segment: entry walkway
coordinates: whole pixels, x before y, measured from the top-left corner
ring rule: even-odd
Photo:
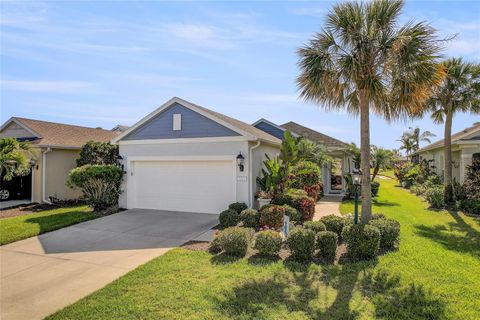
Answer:
[[[342,201],[342,197],[336,196],[323,196],[317,203],[315,207],[315,214],[313,220],[316,221],[320,219],[321,217],[334,214],[334,215],[341,216],[340,209],[339,209],[341,201]]]

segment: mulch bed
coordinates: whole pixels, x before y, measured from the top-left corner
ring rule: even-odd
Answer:
[[[205,241],[188,241],[181,246],[182,248],[193,251],[208,251],[210,243]],[[346,252],[347,252],[345,244],[341,243],[337,248],[334,264],[341,264],[350,263],[346,257]],[[283,247],[280,251],[279,256],[276,260],[288,260],[290,254],[290,250]],[[245,258],[251,260],[259,257],[257,255],[257,251],[253,249],[250,249],[247,254]],[[317,258],[313,258],[313,262],[320,264],[328,264],[330,263]]]
[[[18,216],[26,215],[43,211],[48,210],[59,208],[59,207],[60,206],[47,204],[30,203],[28,204],[22,204],[18,206],[12,207],[6,209],[0,210],[0,219]]]

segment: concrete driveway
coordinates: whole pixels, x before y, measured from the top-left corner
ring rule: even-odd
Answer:
[[[140,265],[164,253],[170,249],[200,236],[218,223],[218,215],[172,212],[153,210],[133,209],[106,217],[86,222],[0,247],[0,257],[1,263],[0,278],[0,319],[40,319],[72,303],[102,287]]]

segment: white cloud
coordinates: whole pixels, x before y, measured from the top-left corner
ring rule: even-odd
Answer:
[[[4,90],[29,91],[38,92],[55,92],[60,93],[73,92],[84,91],[93,88],[93,84],[88,82],[78,81],[39,81],[17,80],[2,80],[0,83],[1,88]]]
[[[183,23],[181,24],[173,24],[167,25],[166,30],[173,36],[192,45],[199,47],[208,47],[218,49],[223,49],[232,47],[232,44],[224,34],[221,34],[226,32],[219,28],[206,25],[198,24],[189,24]]]
[[[316,7],[301,7],[293,8],[289,10],[292,13],[296,15],[302,16],[306,16],[318,18],[320,17],[323,18],[326,14],[328,12],[327,8],[321,7]]]

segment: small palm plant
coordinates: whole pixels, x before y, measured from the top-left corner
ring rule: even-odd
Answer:
[[[371,219],[370,153],[370,130],[369,117],[370,111],[383,117],[388,121],[407,118],[418,115],[424,110],[426,100],[431,96],[432,85],[439,84],[442,79],[442,69],[436,64],[441,42],[435,37],[435,30],[426,23],[409,23],[399,27],[399,17],[404,4],[402,0],[376,0],[365,2],[350,1],[335,5],[327,15],[324,28],[314,36],[308,44],[298,50],[300,73],[297,80],[301,98],[314,102],[329,110],[345,110],[349,113],[360,117],[361,137],[361,168],[363,172],[362,187],[362,223]]]

